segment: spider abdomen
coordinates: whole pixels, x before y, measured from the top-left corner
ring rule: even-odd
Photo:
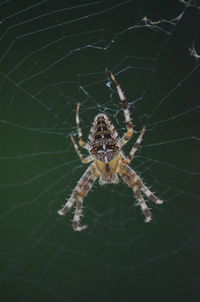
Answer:
[[[118,134],[113,125],[105,114],[101,114],[97,115],[94,121],[89,138],[90,142],[89,143],[91,147],[90,152],[96,159],[106,163],[110,161],[116,157],[118,155],[119,151],[119,138]]]

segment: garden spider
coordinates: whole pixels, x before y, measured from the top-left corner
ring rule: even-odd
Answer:
[[[145,130],[144,126],[139,136],[127,157],[126,157],[122,151],[122,147],[131,139],[134,133],[134,127],[131,119],[127,100],[119,84],[111,72],[111,79],[115,84],[121,103],[125,119],[127,132],[123,136],[122,138],[119,138],[118,134],[107,115],[100,113],[95,118],[89,134],[89,140],[87,143],[83,140],[79,117],[80,104],[77,104],[76,113],[76,125],[77,129],[79,146],[87,149],[90,155],[88,157],[84,158],[78,146],[75,141],[74,136],[70,136],[75,149],[82,163],[86,164],[92,162],[83,175],[64,206],[58,212],[59,215],[66,215],[74,204],[75,203],[75,209],[72,226],[75,231],[81,231],[87,228],[87,225],[80,225],[80,220],[83,210],[83,198],[88,194],[97,178],[99,178],[99,184],[102,185],[111,183],[116,184],[119,182],[119,176],[123,179],[126,184],[131,187],[142,211],[145,217],[145,222],[149,222],[152,218],[150,210],[147,206],[142,194],[146,195],[148,199],[157,204],[161,204],[164,202],[155,196],[143,182],[141,178],[136,173],[128,164],[132,161],[136,152],[140,146]]]

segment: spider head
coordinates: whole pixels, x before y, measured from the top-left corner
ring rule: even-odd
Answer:
[[[103,114],[98,114],[95,118],[90,132],[89,139],[89,144],[91,147],[90,152],[96,159],[104,162],[108,162],[113,159],[118,155],[120,148],[120,142],[118,134],[114,126],[111,122],[107,115]]]

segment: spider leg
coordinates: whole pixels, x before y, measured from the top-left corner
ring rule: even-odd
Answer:
[[[151,221],[152,217],[150,210],[146,204],[146,203],[142,195],[142,192],[151,200],[156,203],[161,204],[162,202],[146,187],[141,179],[136,173],[135,171],[131,169],[128,165],[123,165],[123,169],[120,174],[123,179],[128,186],[132,188],[139,205],[140,205],[142,211],[145,217],[145,222],[147,222]]]
[[[73,191],[72,194],[63,207],[63,208],[58,211],[58,214],[61,215],[65,216],[70,210],[72,206],[76,203],[76,206],[72,224],[73,229],[76,231],[81,231],[87,228],[87,225],[80,226],[80,222],[81,216],[83,216],[82,211],[83,213],[83,199],[88,193],[91,189],[97,177],[94,172],[94,169],[92,163],[85,172],[79,181],[77,185]]]
[[[124,114],[126,125],[127,131],[123,136],[121,139],[121,144],[122,146],[126,144],[132,137],[134,133],[133,125],[132,120],[130,114],[130,112],[128,108],[128,103],[126,97],[123,92],[120,86],[120,85],[115,78],[115,77],[111,72],[111,78],[113,81],[115,83],[119,98],[120,98],[121,103]]]
[[[155,203],[156,204],[162,204],[163,202],[163,200],[161,200],[152,193],[148,188],[148,187],[145,186],[143,182],[142,185],[141,190],[148,198],[149,199]]]
[[[82,131],[80,125],[79,113],[80,109],[80,103],[78,103],[76,109],[76,124],[78,136],[79,141],[79,145],[84,148],[88,150],[89,150],[89,146],[88,145],[83,139]]]
[[[81,216],[83,216],[83,198],[78,196],[76,200],[76,206],[73,219],[72,223],[72,227],[74,230],[75,231],[80,231],[84,230],[88,227],[87,225],[83,225],[81,226],[80,224]]]
[[[138,201],[138,205],[140,206],[143,213],[145,217],[145,222],[150,222],[152,220],[152,216],[150,210],[146,204],[146,203],[141,193],[141,189],[140,186],[136,186],[136,184],[133,188],[134,193],[136,198]]]
[[[85,164],[91,162],[93,160],[92,156],[89,156],[85,158],[84,157],[81,152],[78,146],[75,141],[74,137],[72,136],[70,137],[75,149],[75,150],[77,153],[79,157],[83,164],[84,162]]]
[[[128,156],[127,155],[126,163],[128,163],[133,160],[135,154],[139,148],[143,139],[144,134],[146,130],[146,129],[145,125],[142,129],[142,130],[134,145],[131,150]]]

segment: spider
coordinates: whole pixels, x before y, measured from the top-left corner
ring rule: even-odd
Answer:
[[[111,72],[110,76],[116,87],[124,114],[127,132],[120,138],[116,130],[107,115],[100,113],[94,119],[90,132],[88,143],[83,140],[82,132],[79,118],[80,104],[77,104],[76,111],[76,123],[79,145],[75,141],[74,136],[71,136],[71,140],[78,155],[82,163],[86,164],[92,162],[78,182],[70,197],[67,200],[66,204],[58,212],[59,215],[66,215],[74,204],[75,202],[75,210],[72,224],[72,228],[76,231],[81,231],[87,228],[87,225],[81,225],[80,220],[83,215],[83,199],[93,187],[95,181],[99,178],[99,184],[102,185],[111,183],[115,184],[119,183],[119,175],[127,185],[132,188],[136,199],[145,217],[145,222],[151,221],[152,217],[150,210],[146,204],[143,195],[158,205],[163,203],[163,201],[157,198],[144,183],[134,170],[128,165],[134,158],[135,153],[139,148],[143,138],[146,129],[144,125],[140,133],[128,156],[124,155],[122,148],[133,136],[134,132],[134,128],[128,107],[128,102],[119,84]],[[84,158],[78,146],[88,149],[89,157]]]

